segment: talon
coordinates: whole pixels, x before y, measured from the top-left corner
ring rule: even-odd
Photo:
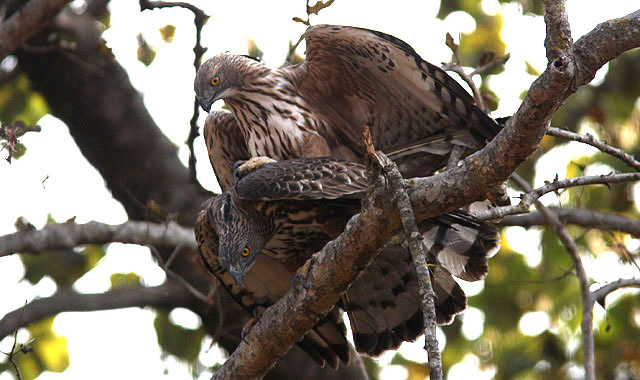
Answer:
[[[270,163],[277,162],[277,161],[266,156],[260,156],[256,157],[253,157],[248,160],[244,161],[235,161],[233,168],[233,175],[236,182],[256,169],[262,166]]]
[[[257,321],[257,319],[255,318],[251,318],[243,327],[241,331],[241,338],[245,343],[249,343],[246,339],[247,334],[248,335],[250,331]]]
[[[315,254],[294,274],[291,283],[293,288],[299,280],[300,285],[306,290],[309,290],[307,279],[310,275],[311,266],[317,261]]]
[[[266,308],[261,306],[257,306],[253,311],[253,313],[254,319],[259,320],[265,312]]]
[[[298,282],[299,281],[302,286],[306,288],[305,285],[305,276],[297,272],[293,275],[291,282],[291,286],[294,287]]]

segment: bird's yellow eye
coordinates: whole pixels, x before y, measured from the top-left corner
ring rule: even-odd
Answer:
[[[215,86],[219,85],[220,81],[220,80],[219,76],[214,76],[211,80],[211,82],[210,80],[211,85]]]
[[[250,249],[249,247],[245,247],[242,251],[241,254],[242,256],[247,257],[250,253]]]

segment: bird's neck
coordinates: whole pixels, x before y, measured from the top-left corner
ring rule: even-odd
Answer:
[[[268,74],[252,82],[250,87],[244,87],[235,97],[225,99],[225,103],[233,112],[240,125],[249,149],[250,156],[267,156],[279,160],[305,156],[305,142],[316,136],[314,125],[309,125],[316,123],[310,109],[303,98],[296,96],[293,84],[277,70],[273,70]]]

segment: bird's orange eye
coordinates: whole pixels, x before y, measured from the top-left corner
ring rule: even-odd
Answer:
[[[220,80],[219,76],[215,76],[211,79],[210,83],[214,86],[215,86],[219,85],[220,81]]]
[[[241,254],[242,256],[247,257],[250,253],[250,248],[246,247],[242,250]]]

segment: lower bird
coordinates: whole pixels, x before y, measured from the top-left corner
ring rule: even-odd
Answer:
[[[351,217],[360,211],[360,201],[368,188],[364,165],[329,157],[277,161],[255,158],[236,171],[236,181],[229,191],[212,198],[204,204],[196,225],[196,235],[203,259],[237,300],[251,310],[275,303],[291,286],[291,280],[297,269],[328,242],[340,234]],[[374,261],[355,281],[343,296],[337,306],[347,311],[357,351],[375,356],[387,350],[396,348],[404,341],[414,341],[423,331],[421,304],[410,252],[404,244],[383,247]],[[466,296],[450,274],[469,281],[481,280],[487,274],[489,257],[498,250],[498,236],[492,225],[475,219],[465,211],[455,211],[428,220],[422,227],[424,240],[436,295],[436,314],[438,323],[448,323],[466,307]],[[346,342],[337,307],[299,343],[319,362],[326,361],[335,368],[339,360],[349,362],[349,350]]]

